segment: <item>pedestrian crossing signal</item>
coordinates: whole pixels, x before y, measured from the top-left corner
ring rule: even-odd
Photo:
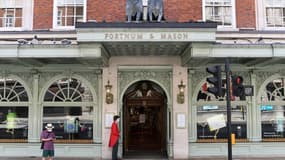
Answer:
[[[232,79],[232,94],[235,96],[240,97],[240,100],[245,100],[245,88],[243,84],[243,77],[235,75],[231,77]]]

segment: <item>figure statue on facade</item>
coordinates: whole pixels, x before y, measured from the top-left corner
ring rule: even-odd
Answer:
[[[154,16],[154,17],[158,17],[157,20],[157,22],[160,22],[162,18],[163,14],[163,0],[148,0],[148,9],[149,21],[153,21],[153,14]]]
[[[139,22],[143,9],[143,7],[142,0],[126,0],[126,9],[127,21],[130,22],[131,22],[132,18],[132,16],[136,16],[136,22]]]

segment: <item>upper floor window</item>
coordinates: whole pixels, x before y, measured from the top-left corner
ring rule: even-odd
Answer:
[[[53,23],[54,28],[73,29],[75,25],[76,22],[84,22],[86,18],[86,0],[55,0],[54,3],[54,19]]]
[[[235,27],[235,0],[203,0],[203,17],[205,21],[212,21],[217,22],[219,23],[218,28],[231,27]]]
[[[1,8],[0,14],[1,24],[0,22],[0,27],[7,28],[11,28],[22,27],[22,18],[23,20],[22,13],[22,8]]]
[[[265,4],[266,22],[266,26],[269,27],[285,27],[285,1],[283,0],[265,0]]]

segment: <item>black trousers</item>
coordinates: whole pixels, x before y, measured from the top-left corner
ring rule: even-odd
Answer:
[[[118,152],[118,140],[114,146],[113,145],[112,154],[112,160],[118,160],[118,154],[117,156]]]

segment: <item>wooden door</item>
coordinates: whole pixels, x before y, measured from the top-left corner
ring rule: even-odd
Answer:
[[[165,106],[164,99],[165,99],[164,95],[157,91],[149,85],[147,89],[142,87],[139,85],[135,89],[127,94],[124,99],[124,150],[125,152],[132,151],[146,151],[144,150],[153,151],[161,151],[165,150],[165,142],[166,144],[165,136],[166,126],[164,117],[165,113]]]

